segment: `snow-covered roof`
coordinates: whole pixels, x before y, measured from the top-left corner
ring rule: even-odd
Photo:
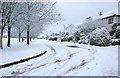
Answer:
[[[66,26],[66,31],[70,34],[72,34],[78,30],[78,28],[74,25],[73,24],[69,25],[67,28]]]
[[[100,19],[104,18],[115,15],[120,15],[118,12],[118,9],[114,9],[116,10],[113,10],[109,12],[105,13],[98,18],[102,18]]]
[[[73,28],[77,28],[77,26],[75,25],[71,24],[67,27],[65,28],[67,29],[73,27]]]

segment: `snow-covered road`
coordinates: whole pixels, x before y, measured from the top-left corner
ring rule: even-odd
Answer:
[[[22,43],[22,44],[17,43],[12,46],[14,47],[9,48],[5,48],[2,52],[2,62],[3,60],[2,64],[5,64],[13,61],[18,60],[39,54],[41,52],[46,51],[48,52],[44,55],[40,57],[30,60],[26,62],[8,67],[0,70],[0,71],[4,72],[1,74],[4,76],[43,76],[118,76],[118,48],[117,46],[105,47],[99,47],[87,45],[80,44],[76,44],[69,42],[62,42],[64,43],[59,42],[44,40],[39,39],[35,39],[31,44],[32,45],[28,46]],[[18,45],[16,48],[16,44]],[[74,47],[69,47],[72,46]],[[14,44],[14,41],[13,42]]]

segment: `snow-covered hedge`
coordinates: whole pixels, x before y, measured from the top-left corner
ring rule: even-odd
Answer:
[[[120,39],[112,39],[111,42],[112,40],[112,45],[120,45]]]
[[[96,28],[90,35],[90,44],[93,45],[102,46],[106,46],[110,45],[111,41],[111,37],[109,33],[105,27],[101,27],[103,28]]]
[[[73,37],[73,42],[78,42],[80,39],[80,32],[78,31],[76,31],[73,36],[74,38]]]

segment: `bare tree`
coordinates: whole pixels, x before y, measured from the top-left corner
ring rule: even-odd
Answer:
[[[56,9],[56,2],[53,3],[49,2],[23,2],[25,3],[20,2],[16,3],[12,2],[2,2],[1,11],[2,15],[1,18],[2,16],[1,22],[2,20],[1,32],[0,45],[1,43],[0,47],[2,48],[2,41],[3,31],[7,26],[8,35],[8,39],[7,46],[10,47],[10,41],[11,33],[11,29],[14,30],[14,29],[18,29],[19,39],[19,43],[20,41],[21,35],[25,30],[27,33],[26,32],[27,36],[27,44],[29,45],[30,36],[33,37],[37,36],[44,28],[43,26],[57,21],[59,20],[60,15]]]
[[[1,49],[2,47],[2,43],[3,31],[6,25],[8,28],[8,41],[7,46],[10,47],[10,37],[11,33],[10,35],[11,31],[10,18],[11,17],[14,6],[14,3],[10,2],[2,2],[1,5],[2,3],[1,7],[2,19],[1,18],[2,23],[1,30]]]
[[[41,29],[42,27],[43,26],[50,23],[54,22],[59,19],[57,18],[61,15],[59,14],[58,14],[55,6],[56,4],[56,2],[52,3],[52,4],[48,2],[27,2],[26,4],[26,8],[24,9],[26,9],[25,13],[24,13],[26,18],[25,18],[27,23],[26,27],[27,31],[27,43],[29,46],[30,31],[32,31],[31,34],[34,32],[31,30],[37,29]],[[38,32],[37,30],[36,34]]]
[[[97,19],[95,20],[89,20],[78,26],[79,30],[85,33],[86,34],[90,33],[97,28],[107,27],[108,26],[107,23],[106,24],[103,20]]]

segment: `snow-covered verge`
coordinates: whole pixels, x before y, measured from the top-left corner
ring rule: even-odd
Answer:
[[[37,39],[33,40],[29,46],[24,43],[17,43],[17,41],[16,39],[12,39],[12,44],[11,48],[4,47],[3,51],[0,52],[2,55],[2,63],[0,63],[0,64],[4,64],[8,63],[22,59],[39,54],[45,51],[47,51],[48,52],[44,55],[40,57],[30,60],[26,62],[11,66],[6,68],[0,69],[1,72],[2,70],[2,75],[5,76],[118,76],[118,46],[102,47],[87,45],[80,44],[76,44],[69,42],[59,42]]]

